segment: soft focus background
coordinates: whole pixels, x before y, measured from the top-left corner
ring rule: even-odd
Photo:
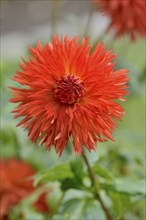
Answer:
[[[118,58],[117,68],[126,68],[130,70],[129,77],[131,78],[130,85],[130,94],[128,97],[128,102],[122,103],[126,111],[126,115],[120,123],[116,133],[114,134],[115,142],[100,143],[97,147],[97,151],[87,155],[92,163],[96,161],[103,167],[108,170],[118,179],[122,180],[122,187],[128,191],[133,191],[134,196],[129,196],[125,193],[125,197],[118,192],[114,192],[111,196],[114,202],[113,212],[115,212],[115,219],[119,219],[120,213],[126,213],[127,219],[132,220],[145,220],[145,201],[144,194],[145,189],[143,186],[145,174],[145,149],[144,145],[145,139],[145,103],[144,98],[145,92],[144,85],[146,68],[145,63],[146,44],[145,39],[139,39],[135,42],[131,43],[128,38],[124,37],[116,41],[111,41],[112,36],[108,35],[103,39],[103,34],[109,22],[108,18],[95,11],[90,20],[90,26],[88,20],[91,8],[91,2],[87,0],[75,1],[71,0],[49,1],[27,1],[23,0],[17,1],[12,1],[2,0],[1,5],[1,79],[0,85],[1,89],[1,158],[6,159],[12,157],[23,159],[40,171],[47,167],[51,167],[65,161],[68,161],[74,157],[70,146],[59,159],[53,149],[49,152],[39,146],[36,146],[29,141],[27,137],[27,133],[20,128],[16,128],[17,120],[13,120],[11,112],[15,106],[7,101],[11,96],[8,87],[16,84],[10,79],[18,68],[18,63],[21,61],[20,56],[27,57],[29,45],[35,45],[38,40],[44,43],[50,40],[52,34],[67,35],[71,36],[84,34],[86,29],[91,41],[93,45],[99,40],[107,42],[107,48],[113,49],[115,53],[119,54]],[[98,210],[99,216],[97,219],[101,220],[105,218],[99,207],[89,201],[86,205],[86,208],[82,206],[82,200],[84,196],[79,190],[70,190],[65,198],[61,209],[54,215],[53,219],[83,219],[95,219]],[[32,219],[32,214],[26,205],[17,206],[17,212],[15,207],[11,212],[9,218],[15,220],[19,209],[23,212],[24,219]],[[51,207],[61,193],[57,182],[53,185],[54,190],[49,201]],[[43,215],[41,216],[35,212],[35,219],[43,219]],[[110,202],[104,194],[107,204]]]

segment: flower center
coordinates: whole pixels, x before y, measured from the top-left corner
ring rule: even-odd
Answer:
[[[77,102],[82,98],[85,93],[85,91],[83,83],[80,79],[79,77],[72,75],[68,75],[64,77],[61,80],[57,81],[57,86],[54,91],[55,99],[56,97],[59,101],[60,102],[65,104],[69,104],[69,105],[73,104]]]

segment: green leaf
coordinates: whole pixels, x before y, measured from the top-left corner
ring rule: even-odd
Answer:
[[[74,177],[72,178],[66,178],[62,180],[61,189],[63,190],[72,189],[70,188],[74,189],[72,188],[76,189],[80,189],[83,188],[83,184],[82,179],[84,173],[83,170],[83,162],[80,157],[78,157],[74,158],[70,163],[70,166],[72,171],[74,175]]]
[[[81,180],[83,175],[83,162],[80,157],[76,157],[76,158],[72,160],[70,164],[72,172],[73,172],[75,177],[77,180]]]
[[[103,212],[97,202],[91,198],[84,198],[80,199],[76,198],[72,198],[74,199],[67,200],[62,206],[59,212],[54,217],[53,215],[53,220],[63,219],[64,220],[76,220],[74,219],[87,220],[92,219],[96,220],[100,219],[105,220],[105,217]]]
[[[112,205],[113,203],[112,210],[114,219],[119,219],[123,216],[125,215],[125,214],[129,209],[131,205],[131,203],[130,196],[126,194],[122,194],[115,192],[109,192],[108,194],[112,200]]]
[[[20,214],[17,219],[20,219],[20,216],[23,215],[24,219],[33,219],[38,220],[46,218],[45,217],[43,214],[43,213],[38,212],[32,208],[31,209],[28,205],[27,207],[22,207],[22,210],[20,210]]]
[[[103,220],[107,219],[105,217],[105,215],[103,211],[101,208],[100,204],[96,201],[92,199],[88,199],[85,204],[84,206],[83,219],[84,220],[84,219],[87,220],[93,220],[91,219],[98,220]]]
[[[77,181],[73,178],[66,178],[65,180],[64,178],[61,184],[61,188],[64,192],[65,191],[72,188],[73,190],[73,188],[76,189],[80,188],[80,186]]]
[[[53,181],[58,181],[56,180],[60,181],[66,178],[72,178],[73,176],[73,174],[71,170],[70,165],[69,163],[63,163],[61,164],[60,164],[56,166],[49,169],[45,170],[41,172],[36,175],[35,174],[34,186],[36,186],[40,181],[44,182]]]
[[[58,203],[60,200],[62,196],[63,195],[61,190],[60,187],[60,183],[56,182],[54,182],[50,184],[49,182],[49,184],[50,188],[52,186],[53,189],[51,190],[50,191],[47,197],[47,202],[48,200],[49,207],[51,211],[55,209],[58,204]]]
[[[101,188],[107,191],[118,192],[123,194],[136,195],[142,195],[146,196],[146,187],[145,189],[146,180],[144,179],[140,180],[136,180],[134,181],[124,178],[122,179],[118,179],[113,182],[111,182],[101,181],[100,184]]]
[[[92,167],[94,173],[99,176],[104,178],[108,180],[113,180],[114,178],[114,176],[109,172],[111,171],[108,171],[105,167],[101,166],[97,163]]]
[[[140,194],[146,195],[146,186],[145,188],[146,181],[145,179],[134,181],[126,179],[127,178],[123,179],[125,178],[121,179],[117,179],[115,182],[115,187],[116,191],[129,194],[133,195]]]

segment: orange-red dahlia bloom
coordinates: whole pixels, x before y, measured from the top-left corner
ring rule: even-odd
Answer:
[[[1,159],[0,162],[0,219],[3,220],[9,214],[10,208],[14,207],[17,204],[23,199],[30,195],[30,194],[34,192],[33,182],[31,178],[35,173],[35,171],[30,165],[23,161],[15,159],[16,158],[11,158],[7,160],[6,161]],[[46,193],[42,193],[36,202],[35,201],[34,207],[40,212],[47,212],[49,211],[46,200]]]
[[[134,40],[139,36],[143,36],[143,38],[146,34],[146,4],[145,0],[93,0],[93,1],[97,7],[101,9],[106,15],[110,17],[111,21],[108,30],[114,28],[115,30],[115,37],[119,37],[123,35],[129,35],[132,40]]]
[[[73,141],[73,145],[75,153],[82,153],[84,145],[89,151],[96,148],[96,142],[106,141],[108,139],[113,140],[112,133],[116,124],[114,118],[120,120],[124,113],[124,109],[115,101],[124,99],[121,97],[127,94],[127,70],[123,69],[114,71],[112,61],[115,57],[111,51],[106,51],[102,43],[97,44],[93,52],[91,52],[92,46],[89,44],[88,39],[82,38],[81,42],[77,36],[71,39],[67,36],[63,39],[55,36],[51,43],[47,43],[43,48],[39,42],[35,48],[29,48],[32,56],[28,62],[24,60],[24,64],[20,64],[21,70],[17,72],[13,79],[24,86],[24,88],[12,88],[14,95],[10,102],[20,103],[13,112],[15,113],[15,118],[20,117],[24,117],[18,125],[29,129],[28,137],[34,142],[40,139],[40,143],[45,145],[48,150],[55,145],[56,152],[61,154],[66,146],[70,137]]]

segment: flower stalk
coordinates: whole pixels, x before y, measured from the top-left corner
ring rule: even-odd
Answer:
[[[97,201],[98,199],[98,201],[100,204],[105,214],[107,220],[113,220],[113,219],[108,209],[104,203],[99,193],[97,182],[92,169],[88,160],[87,155],[86,157],[85,153],[83,153],[82,156],[87,166],[89,174],[92,184],[94,187],[94,196]]]
[[[52,3],[52,8],[51,23],[51,27],[52,31],[51,29],[52,35],[53,37],[53,34],[56,34],[56,28],[57,22],[59,11],[59,2],[60,4],[59,0],[54,0],[56,1],[53,0]]]
[[[93,6],[90,10],[89,15],[87,19],[87,22],[85,27],[84,36],[87,37],[89,33],[90,28],[90,24],[93,16],[94,10]]]

